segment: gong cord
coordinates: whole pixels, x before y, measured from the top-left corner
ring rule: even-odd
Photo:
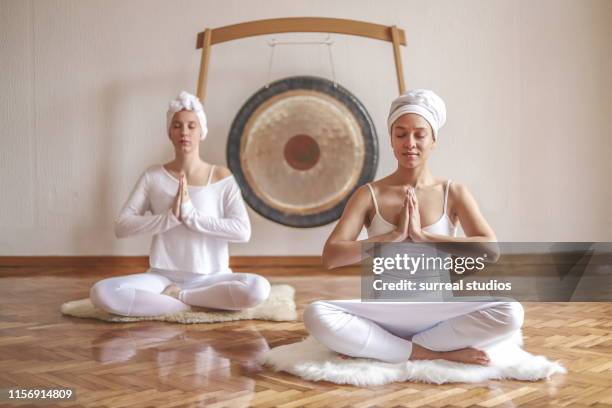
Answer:
[[[268,43],[271,49],[270,57],[268,67],[267,79],[265,87],[268,88],[271,81],[271,77],[273,64],[275,47],[278,45],[326,45],[328,52],[328,57],[330,65],[332,80],[335,88],[337,84],[335,70],[335,66],[331,46],[333,45],[333,41],[328,34],[324,41],[278,41],[273,37]]]

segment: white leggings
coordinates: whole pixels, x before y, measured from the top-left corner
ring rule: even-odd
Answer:
[[[90,299],[95,306],[111,313],[126,316],[154,316],[174,313],[190,310],[189,305],[226,310],[239,310],[255,306],[267,298],[270,292],[270,284],[266,279],[258,275],[246,273],[229,273],[206,275],[151,269],[146,273],[136,274],[105,279],[94,284],[90,291]],[[177,299],[161,293],[171,284],[177,285],[181,290]]]
[[[410,359],[413,343],[434,351],[449,351],[469,347],[485,347],[512,336],[520,329],[523,323],[524,311],[519,302],[450,302],[444,303],[420,302],[362,302],[358,300],[337,300],[335,301],[316,301],[306,308],[303,317],[306,328],[310,334],[327,347],[335,351],[349,356],[371,358],[393,363],[403,362]],[[407,340],[412,336],[412,341]]]

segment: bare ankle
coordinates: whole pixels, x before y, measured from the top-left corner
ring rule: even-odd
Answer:
[[[431,350],[414,343],[413,342],[412,348],[412,352],[409,360],[431,360],[440,359],[444,353]]]
[[[181,291],[180,287],[174,284],[170,284],[172,285],[167,286],[162,293],[162,294],[173,297],[177,299],[179,299],[179,295]]]

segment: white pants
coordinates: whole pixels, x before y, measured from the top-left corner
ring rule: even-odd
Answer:
[[[146,273],[136,274],[105,279],[94,284],[90,291],[90,299],[95,306],[111,313],[126,316],[154,316],[181,312],[189,309],[189,305],[226,310],[239,310],[255,306],[267,298],[270,292],[270,284],[266,279],[258,275],[246,273],[230,273],[207,275],[152,269]],[[178,299],[161,293],[171,284],[175,284],[181,288]]]
[[[337,300],[335,301],[317,301],[307,306],[303,317],[306,328],[310,334],[327,347],[339,353],[355,357],[371,358],[393,363],[406,361],[411,357],[413,343],[434,351],[449,351],[469,347],[483,347],[512,336],[523,324],[524,311],[519,302],[443,302],[439,303],[423,302],[362,302],[358,300]],[[412,336],[412,341],[407,340]]]

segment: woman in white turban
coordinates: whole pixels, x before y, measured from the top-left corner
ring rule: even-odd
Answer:
[[[365,242],[496,242],[496,236],[480,211],[473,197],[464,185],[433,177],[427,161],[436,148],[442,127],[446,119],[446,108],[442,99],[430,90],[414,89],[400,96],[392,103],[388,118],[388,127],[391,147],[397,162],[397,169],[390,175],[361,187],[350,198],[338,223],[325,244],[322,258],[326,267],[333,268],[353,264],[362,260],[362,247]],[[465,363],[486,365],[490,361],[482,348],[518,334],[523,322],[523,308],[517,302],[363,302],[359,300],[315,301],[304,311],[304,320],[307,330],[320,342],[336,352],[349,356],[371,358],[393,363],[411,360],[443,359]],[[368,239],[359,241],[357,239],[363,226],[367,229]],[[459,222],[466,237],[455,237]]]
[[[267,298],[270,291],[270,285],[266,279],[258,275],[243,273],[233,273],[229,266],[228,242],[247,242],[250,238],[250,222],[238,185],[228,169],[205,162],[199,156],[199,142],[207,136],[207,121],[202,105],[196,97],[183,91],[175,100],[171,101],[167,113],[167,135],[174,148],[175,159],[163,165],[150,166],[140,177],[115,222],[115,235],[120,238],[146,233],[153,235],[149,259],[150,269],[145,273],[110,278],[97,282],[90,291],[90,299],[95,306],[111,313],[127,316],[155,316],[190,310],[190,305],[225,310],[238,310],[255,306]]]

